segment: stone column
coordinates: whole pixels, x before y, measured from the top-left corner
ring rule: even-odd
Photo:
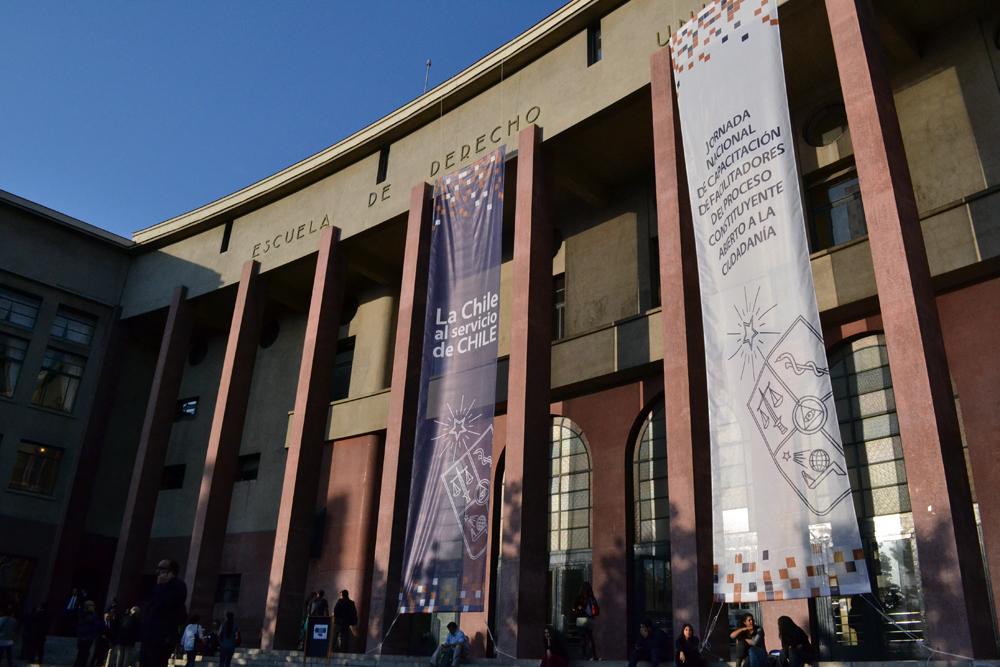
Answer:
[[[651,88],[654,144],[654,159],[662,310],[664,395],[667,430],[668,490],[670,505],[670,540],[673,618],[676,630],[688,621],[697,628],[708,618],[713,588],[712,509],[710,455],[705,360],[697,260],[680,127],[669,49],[663,48],[651,57]]]
[[[552,232],[545,204],[544,169],[541,151],[541,128],[532,125],[519,132],[518,139],[516,200],[512,298],[510,312],[510,351],[507,414],[507,440],[505,457],[504,532],[501,548],[502,565],[497,591],[499,606],[496,623],[497,649],[519,658],[536,658],[542,655],[542,628],[546,621],[546,595],[548,563],[547,524],[547,501],[548,457],[551,437],[550,397],[552,293]]]
[[[140,574],[145,558],[171,430],[174,418],[179,389],[187,356],[194,315],[187,299],[187,287],[176,287],[168,311],[138,445],[108,590],[108,601],[115,597],[123,601],[138,600]]]
[[[338,335],[340,310],[344,283],[344,262],[336,256],[340,229],[327,227],[321,235],[302,353],[274,543],[261,643],[262,650],[296,648],[299,635],[309,561],[309,551],[313,528],[313,517],[327,420],[330,409],[330,394]]]
[[[985,580],[947,362],[921,229],[892,93],[869,4],[864,0],[825,0],[857,166],[889,358],[920,562],[927,643],[934,648],[966,656],[987,657],[995,653]]]
[[[250,259],[244,264],[235,304],[208,442],[204,467],[185,574],[190,597],[189,612],[211,619],[237,464],[258,344],[263,296],[260,292],[259,263]]]
[[[48,561],[42,580],[48,583],[40,591],[47,590],[49,609],[59,610],[72,586],[78,560],[78,555],[83,535],[100,457],[106,438],[108,422],[121,365],[122,355],[120,351],[125,336],[123,331],[125,326],[120,319],[121,307],[115,307],[108,318],[107,328],[100,347],[100,363],[97,369],[99,376],[70,492],[70,497],[64,506],[51,557]]]
[[[368,627],[367,649],[372,650],[381,644],[396,612],[400,590],[402,559],[405,536],[419,392],[424,319],[426,309],[431,223],[431,187],[425,183],[415,186],[411,191],[403,270],[401,284],[390,397],[379,501],[379,520],[376,532]]]

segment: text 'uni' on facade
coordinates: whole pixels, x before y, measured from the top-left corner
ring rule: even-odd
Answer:
[[[624,659],[644,617],[672,632],[687,620],[703,633],[718,605],[712,602],[711,504],[703,332],[692,241],[669,212],[689,201],[678,188],[671,91],[664,83],[668,39],[702,4],[684,0],[574,0],[452,78],[337,144],[230,195],[122,238],[18,196],[0,192],[0,605],[64,607],[73,587],[128,606],[149,596],[158,560],[176,559],[189,589],[188,610],[210,620],[234,611],[246,646],[295,649],[309,592],[349,590],[359,609],[358,653],[382,645],[383,652],[416,653],[451,620],[458,620],[479,655],[541,656],[541,628],[550,622],[576,643],[579,633],[571,609],[584,582],[591,582],[602,611],[591,627],[602,659]],[[728,632],[744,612],[753,613],[777,646],[776,618],[788,615],[811,634],[823,660],[923,659],[923,643],[966,656],[997,657],[1000,572],[1000,509],[983,491],[1000,486],[1000,368],[995,342],[1000,325],[1000,6],[988,0],[786,0],[777,4],[792,132],[785,140],[797,159],[813,277],[849,478],[873,594],[728,604],[717,621],[712,651],[729,659]],[[506,150],[495,429],[485,612],[396,615],[412,457],[413,374],[419,374],[426,287],[428,185],[501,147]],[[897,392],[927,376],[937,383],[932,406],[897,405]],[[906,317],[920,322],[921,337],[892,337]],[[905,238],[922,240],[923,253],[892,253]],[[909,286],[886,297],[888,283]],[[957,414],[957,430],[940,426]]]

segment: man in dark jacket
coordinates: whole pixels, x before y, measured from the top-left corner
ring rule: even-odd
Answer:
[[[48,613],[46,604],[42,602],[29,616],[25,625],[23,650],[25,659],[32,664],[36,662],[40,664],[44,662],[44,647],[50,627],[50,617]]]
[[[639,661],[649,661],[652,667],[658,667],[661,660],[669,657],[668,652],[667,637],[662,631],[654,626],[651,620],[645,618],[641,623],[639,629],[639,638],[629,658],[628,667],[635,667]]]
[[[73,667],[87,667],[91,656],[91,650],[95,641],[102,633],[104,629],[104,624],[101,617],[97,615],[95,602],[88,600],[83,603],[83,610],[77,624],[77,654]]]
[[[334,606],[333,617],[334,630],[333,641],[333,651],[350,652],[353,634],[350,627],[357,625],[358,621],[357,609],[354,601],[350,600],[348,590],[343,590],[340,597]]]
[[[179,626],[183,624],[186,618],[186,603],[187,591],[185,583],[178,577],[179,567],[175,561],[166,559],[159,562],[156,569],[156,584],[151,597],[143,613],[140,635],[141,647],[140,661],[143,667],[166,667],[169,658],[177,642]]]
[[[113,643],[110,662],[108,667],[134,667],[138,662],[134,644],[140,639],[140,607],[132,607],[127,613],[122,616]]]

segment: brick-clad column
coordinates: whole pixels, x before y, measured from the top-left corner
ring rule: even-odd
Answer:
[[[541,151],[541,128],[533,125],[520,131],[518,138],[516,201],[507,417],[507,441],[505,457],[504,532],[501,548],[502,565],[496,593],[499,603],[496,625],[497,649],[520,658],[536,658],[542,655],[542,628],[546,621],[545,595],[548,564],[547,531],[547,469],[551,434],[550,399],[552,291],[552,233],[545,205],[544,169]]]
[[[314,508],[330,401],[330,393],[336,350],[344,277],[343,263],[337,256],[339,228],[327,228],[321,235],[302,353],[273,552],[261,644],[262,649],[295,648],[298,640],[308,571],[310,542],[312,537]]]
[[[884,68],[882,50],[866,0],[825,0],[858,171],[890,364],[914,521],[921,572],[927,643],[934,648],[968,656],[986,657],[994,653],[987,592],[950,379],[919,219],[889,80]]]
[[[397,609],[405,537],[418,403],[424,319],[426,310],[431,224],[431,186],[421,183],[411,190],[403,270],[401,282],[391,388],[379,502],[379,519],[376,531],[368,626],[367,649],[372,650],[382,642]]]
[[[205,618],[211,618],[237,465],[259,336],[263,295],[260,294],[259,263],[251,259],[244,264],[235,304],[208,442],[204,467],[185,574],[185,578],[190,594],[189,611]]]
[[[171,430],[175,414],[177,398],[189,347],[193,318],[186,287],[180,286],[174,290],[163,333],[137,450],[108,590],[108,601],[117,596],[120,601],[138,600],[140,574],[145,558]]]
[[[698,628],[708,618],[713,588],[712,512],[710,454],[705,359],[696,250],[678,112],[669,49],[664,48],[651,57],[651,82],[656,198],[662,309],[664,394],[667,430],[668,491],[670,503],[670,542],[673,616],[676,634],[686,621]]]
[[[121,355],[119,351],[124,339],[123,330],[125,326],[120,319],[121,307],[116,307],[111,312],[100,350],[99,376],[81,449],[70,492],[70,497],[64,506],[55,542],[42,581],[48,582],[46,588],[36,589],[40,592],[47,590],[49,609],[57,610],[65,603],[66,594],[72,587],[77,565],[79,552],[101,453],[106,439],[107,426],[118,378],[121,370]]]

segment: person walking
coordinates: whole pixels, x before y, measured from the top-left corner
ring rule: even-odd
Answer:
[[[580,631],[583,656],[585,659],[598,660],[597,652],[593,634],[593,620],[599,616],[599,606],[591,585],[588,581],[583,583],[572,610],[576,617],[576,624]]]
[[[109,661],[109,667],[135,667],[138,662],[135,647],[140,635],[140,608],[134,605],[128,612],[122,615],[115,634],[112,640],[112,646]]]
[[[227,611],[225,620],[222,624],[219,631],[219,667],[231,667],[232,660],[236,649],[240,643],[240,633],[235,623],[233,611]]]
[[[42,603],[28,616],[24,631],[24,645],[23,649],[24,658],[30,663],[44,663],[44,648],[50,625],[50,619],[46,604]]]
[[[178,628],[184,621],[186,615],[185,608],[187,593],[186,584],[178,577],[179,567],[174,560],[164,559],[158,563],[156,570],[156,583],[151,597],[143,613],[140,633],[141,649],[140,662],[143,667],[166,667],[170,656],[177,642]]]
[[[186,661],[187,667],[193,667],[199,646],[204,637],[204,630],[200,623],[200,618],[197,614],[190,617],[181,637],[181,646],[186,656]]]
[[[685,623],[682,627],[681,633],[675,643],[675,665],[678,667],[701,667],[705,664],[700,652],[700,642],[698,637],[694,633],[693,626],[689,623]]]
[[[356,606],[354,601],[350,599],[348,590],[342,590],[340,597],[334,606],[333,617],[334,634],[333,639],[333,652],[350,652],[353,637],[352,626],[358,625],[358,615]]]
[[[652,667],[657,667],[663,658],[667,657],[667,637],[659,628],[655,627],[652,621],[647,618],[640,623],[638,640],[629,657],[628,667],[635,667],[639,661],[649,661]]]
[[[91,655],[91,651],[96,639],[103,631],[104,625],[102,619],[96,614],[96,604],[91,600],[86,600],[83,604],[83,610],[77,622],[77,653],[74,663],[74,667],[88,667]]]
[[[13,667],[13,647],[18,625],[13,606],[9,605],[0,616],[0,662],[6,657],[8,667]]]

